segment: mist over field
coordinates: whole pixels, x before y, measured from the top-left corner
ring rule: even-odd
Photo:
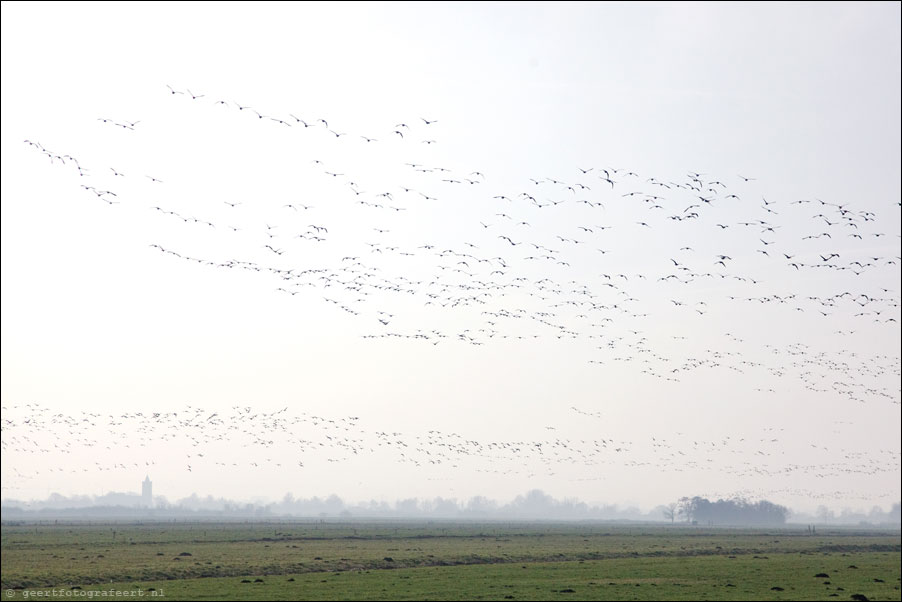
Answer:
[[[476,521],[605,521],[733,526],[770,526],[788,523],[890,527],[902,522],[899,502],[886,509],[876,506],[864,512],[846,508],[838,512],[821,505],[814,514],[799,513],[766,501],[728,500],[709,500],[699,496],[687,497],[646,510],[635,507],[585,503],[576,499],[558,499],[540,490],[531,490],[505,503],[479,496],[463,501],[442,498],[420,499],[412,498],[392,501],[346,502],[337,496],[297,498],[288,492],[280,501],[243,502],[194,494],[171,502],[162,496],[147,497],[134,493],[109,493],[99,496],[81,496],[67,497],[55,494],[44,500],[23,501],[3,499],[3,519],[9,521],[60,518],[95,520],[172,520],[251,519],[263,521],[281,518],[343,520],[358,519],[434,519]]]

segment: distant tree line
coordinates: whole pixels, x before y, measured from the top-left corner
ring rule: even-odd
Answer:
[[[787,507],[764,500],[753,502],[741,499],[711,501],[699,496],[681,498],[676,509],[676,514],[682,517],[688,522],[694,522],[700,524],[741,525],[781,525],[785,523],[790,511]]]
[[[871,525],[898,525],[902,520],[899,502],[895,503],[888,512],[876,506],[868,512],[855,512],[847,509],[836,515],[825,507],[818,508],[817,516],[792,513],[785,507],[767,501],[751,502],[741,499],[711,501],[703,497],[687,497],[647,512],[634,507],[620,507],[613,505],[590,505],[574,499],[556,499],[540,490],[532,490],[504,504],[479,495],[465,500],[442,498],[425,499],[409,498],[392,502],[372,500],[368,502],[349,503],[334,495],[326,497],[296,498],[289,493],[280,501],[251,503],[194,494],[171,503],[161,495],[154,496],[152,508],[146,507],[144,497],[134,493],[110,493],[100,496],[64,496],[52,493],[46,500],[23,501],[5,498],[0,501],[0,518],[9,519],[68,517],[152,517],[166,519],[212,517],[216,516],[254,519],[280,517],[376,517],[509,520],[589,520],[651,521],[694,522],[704,525],[737,525],[764,526],[785,524],[791,516],[793,522]]]
[[[438,497],[430,499],[407,498],[390,502],[374,500],[349,504],[336,495],[325,497],[297,498],[289,492],[280,502],[245,503],[211,496],[202,497],[195,494],[171,503],[161,496],[153,496],[153,507],[145,507],[143,497],[133,493],[111,493],[98,497],[84,496],[68,497],[53,493],[47,500],[26,502],[3,498],[0,510],[4,519],[45,518],[60,516],[97,516],[175,518],[225,517],[240,518],[271,518],[283,516],[312,517],[358,517],[527,520],[606,520],[651,521],[658,516],[657,511],[646,512],[634,507],[620,507],[613,505],[590,505],[575,499],[557,499],[539,490],[532,490],[506,503],[501,503],[479,495],[464,501]]]

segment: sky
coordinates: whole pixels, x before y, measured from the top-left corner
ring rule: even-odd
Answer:
[[[249,500],[338,495],[347,501],[486,497],[503,500],[536,488],[557,497],[648,508],[692,495],[767,499],[804,512],[817,507],[886,507],[900,499],[900,9],[898,3],[406,3],[200,4],[2,3],[2,497],[22,499],[135,490],[148,474],[156,493],[174,499],[194,493]]]

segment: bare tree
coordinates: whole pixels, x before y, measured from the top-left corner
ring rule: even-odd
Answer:
[[[663,512],[664,518],[671,520],[671,523],[674,523],[677,514],[677,510],[679,506],[676,502],[672,502],[664,507]]]
[[[683,517],[686,522],[692,522],[695,508],[693,500],[687,497],[683,497],[678,501],[677,514],[682,517]]]

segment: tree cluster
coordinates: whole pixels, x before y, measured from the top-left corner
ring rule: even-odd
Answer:
[[[703,524],[736,525],[781,525],[785,523],[789,512],[787,507],[764,500],[755,502],[739,499],[711,501],[702,497],[696,496],[691,498],[685,497],[679,501],[677,513],[688,522]]]

